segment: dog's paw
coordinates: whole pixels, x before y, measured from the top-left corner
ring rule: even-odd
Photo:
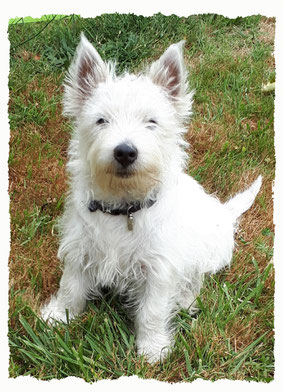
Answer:
[[[73,318],[73,315],[67,313],[67,310],[59,306],[58,301],[53,297],[50,301],[50,302],[44,305],[41,309],[41,318],[49,324],[53,325],[57,322],[61,322],[66,323],[72,318]]]
[[[41,310],[41,318],[46,322],[51,325],[53,325],[57,322],[60,322],[67,323],[67,320],[66,313],[60,312],[54,312],[53,310],[49,309],[48,305],[46,306],[44,306]]]
[[[171,344],[171,340],[166,337],[162,337],[162,339],[161,340],[159,336],[158,339],[152,340],[154,339],[146,340],[145,340],[137,342],[137,351],[138,355],[140,355],[144,356],[147,361],[151,364],[153,364],[159,361],[164,359],[172,349]]]

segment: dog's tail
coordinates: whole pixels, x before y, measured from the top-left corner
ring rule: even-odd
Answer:
[[[226,206],[230,211],[235,221],[238,218],[246,211],[251,207],[260,189],[262,182],[262,176],[260,175],[249,188],[242,192],[236,195],[224,204],[226,205]]]

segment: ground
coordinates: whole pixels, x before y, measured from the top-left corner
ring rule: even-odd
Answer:
[[[75,375],[89,382],[101,379],[136,374],[140,377],[172,382],[189,381],[199,378],[214,380],[222,378],[251,380],[268,382],[273,379],[274,366],[273,347],[273,304],[274,288],[273,243],[274,234],[272,188],[275,172],[274,135],[273,125],[274,93],[264,94],[261,89],[262,84],[275,81],[274,41],[275,19],[258,16],[230,19],[215,15],[196,15],[185,18],[158,14],[152,17],[113,14],[87,19],[72,16],[59,21],[32,23],[14,23],[8,27],[11,47],[9,87],[10,91],[9,112],[10,126],[9,181],[11,227],[9,328],[10,350],[10,376],[29,375],[45,380]],[[250,184],[261,173],[263,177],[262,189],[253,207],[243,217],[237,237],[237,245],[231,268],[207,279],[198,301],[200,312],[197,319],[192,319],[184,309],[175,319],[177,331],[174,351],[163,363],[152,366],[136,356],[132,326],[118,299],[110,297],[90,304],[86,313],[68,326],[47,327],[36,315],[41,305],[58,287],[61,271],[56,255],[58,246],[57,222],[62,213],[67,189],[65,167],[71,125],[61,114],[62,81],[79,38],[80,31],[84,31],[96,47],[104,59],[117,59],[120,69],[138,70],[157,57],[172,43],[185,39],[184,55],[190,78],[190,85],[195,91],[192,120],[187,128],[187,139],[190,144],[189,172],[209,191],[223,200]]]

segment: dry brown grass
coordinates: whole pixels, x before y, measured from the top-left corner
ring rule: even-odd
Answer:
[[[58,239],[53,227],[57,218],[62,212],[56,208],[58,203],[64,197],[67,188],[65,171],[66,153],[68,144],[69,134],[64,129],[63,119],[61,115],[61,107],[58,105],[55,115],[49,118],[43,126],[37,126],[31,123],[26,123],[22,128],[11,131],[10,138],[10,147],[20,138],[13,162],[9,167],[9,192],[11,196],[10,210],[11,218],[11,243],[9,264],[10,274],[10,286],[14,291],[24,290],[23,298],[36,310],[41,302],[46,299],[58,286],[59,265],[56,257],[58,244]],[[25,214],[31,214],[35,206],[42,214],[48,214],[52,218],[49,231],[44,237],[37,234],[28,244],[22,245],[22,240],[19,231],[25,220]],[[27,86],[24,92],[26,103],[30,102],[30,92],[43,87],[48,101],[61,90],[49,76],[43,83],[35,79]],[[42,286],[38,294],[31,283],[32,277],[38,278]],[[14,310],[14,304],[10,302],[10,312]],[[11,111],[13,108],[13,95],[10,102]],[[48,143],[48,148],[43,147]]]
[[[265,43],[269,45],[273,45],[274,44],[275,32],[275,18],[269,18],[263,17],[260,23],[260,29],[259,27],[260,35],[260,40]]]

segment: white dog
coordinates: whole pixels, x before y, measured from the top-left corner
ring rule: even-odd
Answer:
[[[144,354],[152,363],[165,356],[173,342],[171,319],[180,307],[191,308],[201,287],[203,274],[214,273],[230,264],[234,243],[234,234],[239,216],[251,206],[261,186],[260,176],[249,189],[239,194],[224,204],[206,193],[200,185],[186,173],[186,159],[184,135],[192,104],[192,93],[188,91],[187,76],[182,53],[183,41],[168,48],[158,61],[154,62],[148,70],[137,76],[127,74],[116,76],[113,64],[106,64],[83,34],[65,84],[64,103],[64,114],[74,118],[75,130],[70,144],[68,168],[71,184],[61,228],[61,239],[58,256],[65,264],[58,292],[42,310],[42,318],[66,322],[66,308],[71,319],[84,311],[87,299],[99,295],[101,288],[105,286],[127,295],[134,310],[138,354]]]

